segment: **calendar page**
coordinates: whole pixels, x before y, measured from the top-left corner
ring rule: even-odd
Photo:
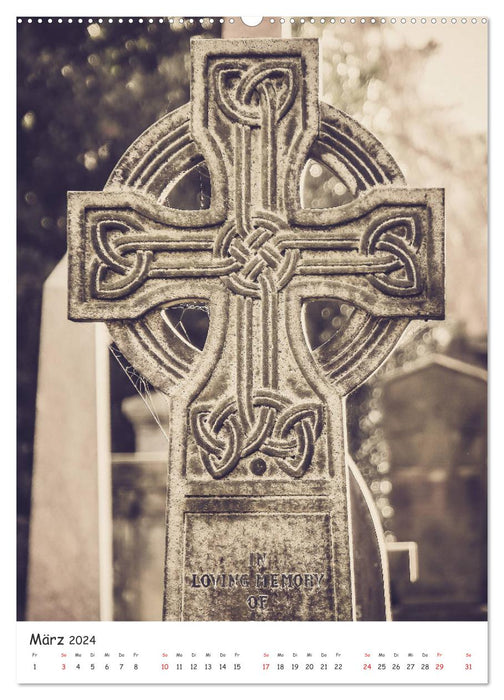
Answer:
[[[484,684],[488,683],[487,542],[487,18],[478,15],[402,16],[171,16],[166,15],[17,16],[18,385],[19,389],[17,681],[19,685],[90,684],[430,684]]]

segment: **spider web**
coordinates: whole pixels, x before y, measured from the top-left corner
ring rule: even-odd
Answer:
[[[167,400],[164,394],[156,389],[149,381],[130,364],[115,345],[111,344],[109,348],[111,353],[140,397],[159,428],[164,438],[168,441],[168,436],[156,406],[156,397],[162,397]],[[208,307],[200,302],[186,302],[169,307],[164,311],[180,312],[178,319],[162,314],[165,321],[170,323],[189,343],[196,347],[200,346],[201,338],[195,336],[195,330],[190,323],[186,326],[184,316],[187,311],[198,311],[209,315]]]
[[[157,392],[154,388],[133,366],[128,363],[124,357],[112,343],[109,348],[112,355],[118,363],[142,400],[144,404],[159,428],[164,438],[168,441],[168,436],[163,426],[153,398],[154,394],[164,396],[161,392]]]

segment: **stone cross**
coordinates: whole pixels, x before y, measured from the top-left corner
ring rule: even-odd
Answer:
[[[318,100],[318,40],[192,40],[191,103],[160,119],[130,147],[111,175],[104,192],[69,192],[70,318],[82,321],[106,321],[113,338],[133,366],[170,398],[166,563],[164,620],[350,620],[356,617],[348,467],[345,459],[344,396],[377,368],[394,346],[411,318],[443,318],[443,190],[405,188],[399,168],[380,143],[348,116]],[[316,354],[309,350],[303,328],[303,303],[328,296],[347,301],[355,310],[345,328]],[[302,207],[301,177],[308,157],[328,167],[347,187],[349,202],[326,210]],[[192,299],[208,302],[210,322],[206,345],[201,353],[184,340],[164,315],[163,309]],[[205,161],[211,176],[211,204],[208,209],[182,210],[169,205],[170,191]]]

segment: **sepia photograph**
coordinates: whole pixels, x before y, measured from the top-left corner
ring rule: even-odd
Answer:
[[[248,25],[239,17],[171,17],[17,20],[17,496],[17,621],[309,621],[466,622],[487,621],[487,23],[483,19],[349,17],[268,17]]]

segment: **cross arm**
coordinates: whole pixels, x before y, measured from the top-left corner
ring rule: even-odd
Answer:
[[[377,188],[352,202],[336,208],[321,210],[299,210],[292,219],[290,229],[278,234],[276,242],[282,250],[297,249],[300,253],[297,275],[333,278],[343,275],[352,277],[353,288],[361,289],[359,295],[370,313],[383,316],[405,316],[421,318],[442,318],[444,311],[444,190],[435,189]]]
[[[166,208],[134,192],[105,192],[70,192],[68,196],[69,264],[69,316],[74,320],[114,320],[138,317],[158,303],[171,299],[190,298],[195,296],[195,277],[199,278],[197,296],[201,298],[211,293],[211,282],[221,276],[233,272],[238,263],[228,260],[215,260],[212,255],[213,244],[220,222],[210,210],[188,211]]]

